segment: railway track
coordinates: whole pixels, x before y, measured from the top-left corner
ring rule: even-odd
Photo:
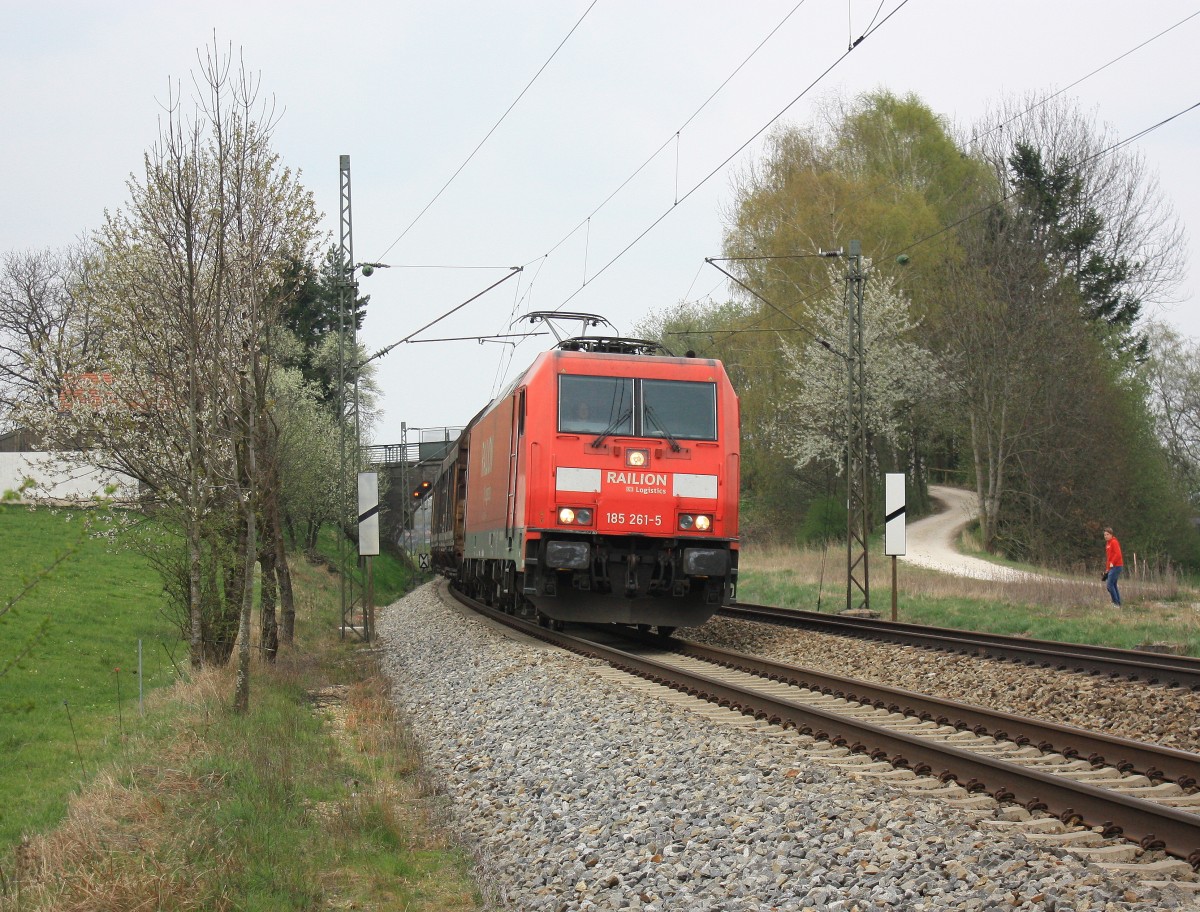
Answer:
[[[576,653],[601,659],[618,669],[699,699],[811,737],[845,753],[844,763],[859,772],[924,781],[924,787],[948,797],[981,794],[1059,818],[1054,826],[1091,828],[1055,834],[1058,844],[1082,855],[1100,850],[1087,844],[1103,838],[1123,838],[1151,851],[1160,849],[1200,870],[1200,795],[1194,791],[1200,776],[1200,756],[844,678],[740,654],[647,635],[618,636],[612,628],[588,628],[580,635],[544,629],[455,595],[460,601],[502,623]]]
[[[1038,665],[1065,671],[1073,671],[1200,691],[1200,658],[1034,639],[893,622],[877,619],[843,616],[768,606],[740,604],[721,609],[718,616],[767,624],[783,625],[945,651],[972,654],[1034,666]]]

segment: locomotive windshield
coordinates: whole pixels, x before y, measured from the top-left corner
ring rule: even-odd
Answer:
[[[562,432],[629,435],[632,427],[633,380],[629,378],[561,375],[559,387],[559,413],[558,428]]]
[[[644,418],[640,436],[708,440],[717,440],[716,405],[716,388],[714,383],[654,380],[641,380],[640,384],[642,397],[641,412]]]
[[[643,437],[668,439],[717,440],[716,387],[715,383],[568,375],[559,375],[558,428],[560,432]]]

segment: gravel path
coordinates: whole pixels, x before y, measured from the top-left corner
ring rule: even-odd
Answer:
[[[978,496],[974,491],[942,485],[929,485],[929,494],[943,507],[940,511],[909,524],[906,529],[905,554],[899,558],[903,562],[963,577],[1006,582],[1049,578],[1033,573],[1010,568],[985,560],[961,554],[957,549],[957,536],[978,514]]]
[[[808,755],[799,737],[717,723],[603,679],[594,663],[504,636],[448,607],[432,583],[383,611],[378,625],[385,669],[393,681],[393,694],[423,744],[430,769],[447,793],[461,840],[477,852],[479,881],[495,908],[510,910],[630,910],[691,912],[925,910],[1160,910],[1192,908],[1192,899],[1173,889],[1157,891],[1018,837],[980,831],[963,814],[934,799],[849,777]]]
[[[976,657],[722,618],[713,618],[700,628],[680,629],[679,637],[842,675],[1099,731],[1200,753],[1200,693],[1035,667],[1027,667]]]

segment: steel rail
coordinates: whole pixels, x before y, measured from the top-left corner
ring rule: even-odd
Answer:
[[[850,749],[922,775],[934,774],[944,781],[957,781],[970,791],[985,791],[998,800],[1019,802],[1030,810],[1045,808],[1065,821],[1078,820],[1089,826],[1101,826],[1106,834],[1136,841],[1145,849],[1162,849],[1200,869],[1200,816],[1159,804],[882,727],[785,698],[742,688],[708,675],[682,670],[672,665],[572,635],[538,627],[452,592],[455,598],[475,610],[514,629],[582,655],[600,658],[617,668],[696,697]]]
[[[718,615],[763,623],[812,628],[861,637],[873,637],[897,643],[989,656],[1032,665],[1039,664],[1062,670],[1074,670],[1163,684],[1200,691],[1200,659],[1194,657],[1043,640],[912,624],[898,623],[877,619],[834,615],[768,606],[743,604],[722,608]]]
[[[996,710],[823,672],[807,667],[770,661],[743,653],[709,647],[685,641],[668,641],[657,646],[774,681],[780,681],[834,696],[972,732],[1021,745],[1031,744],[1043,752],[1058,752],[1069,759],[1082,758],[1096,766],[1108,765],[1124,772],[1137,772],[1155,780],[1172,780],[1184,788],[1193,788],[1200,780],[1200,755],[1185,751]]]

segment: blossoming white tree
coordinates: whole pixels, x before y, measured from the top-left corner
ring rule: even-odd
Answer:
[[[838,353],[832,353],[815,336],[801,346],[783,341],[783,351],[788,372],[797,382],[797,392],[782,402],[774,418],[775,430],[798,469],[818,461],[832,464],[839,474],[844,470],[847,436],[847,405],[848,371],[845,340],[847,320],[847,305],[843,292],[842,272],[834,266],[829,273],[829,291],[813,302],[808,314],[811,325],[821,327],[823,337]],[[919,343],[916,333],[918,326],[910,312],[909,303],[891,278],[868,269],[863,308],[866,392],[866,428],[874,448],[883,443],[902,449],[912,406],[935,396],[944,377],[934,356]]]
[[[127,206],[108,215],[96,238],[98,254],[86,293],[104,325],[103,372],[87,379],[62,378],[58,403],[29,416],[55,440],[85,442],[92,458],[136,477],[165,519],[177,525],[186,543],[191,659],[194,665],[228,657],[236,632],[240,642],[236,707],[244,710],[248,701],[249,624],[257,532],[271,463],[261,451],[272,444],[266,420],[272,364],[269,335],[294,288],[289,286],[290,265],[310,255],[318,221],[312,198],[272,148],[273,113],[258,97],[258,82],[214,47],[201,57],[194,110],[187,112],[175,91],[157,141],[144,157],[144,176],[129,178]]]

